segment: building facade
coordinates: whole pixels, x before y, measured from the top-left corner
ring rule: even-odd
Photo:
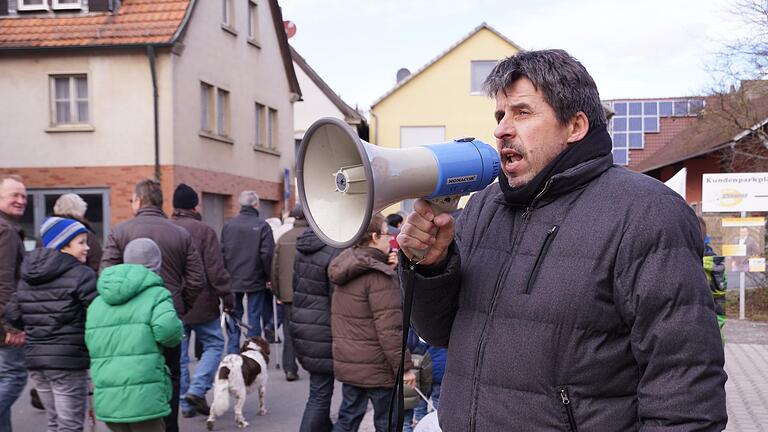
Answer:
[[[262,197],[266,216],[277,215],[285,208],[284,171],[293,169],[293,105],[301,96],[277,0],[219,1],[183,0],[63,1],[49,0],[0,2],[0,90],[6,103],[0,104],[0,173],[22,175],[31,195],[23,227],[32,236],[61,193],[77,192],[90,204],[87,216],[105,238],[111,226],[132,216],[129,202],[134,184],[142,178],[159,177],[164,191],[166,212],[170,212],[172,191],[182,181],[196,189],[201,196],[200,210],[205,221],[217,229],[238,210],[238,192],[252,188]]]

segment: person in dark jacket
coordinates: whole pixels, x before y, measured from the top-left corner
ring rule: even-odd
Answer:
[[[99,270],[102,254],[101,242],[90,224],[85,217],[87,209],[87,204],[83,198],[74,193],[67,193],[62,195],[56,200],[53,210],[55,216],[67,218],[76,220],[85,226],[88,230],[87,242],[89,247],[88,255],[86,264],[95,271]]]
[[[163,196],[160,182],[150,179],[146,179],[137,183],[131,202],[135,217],[118,225],[113,229],[103,250],[102,269],[122,263],[126,245],[131,241],[138,238],[151,238],[161,250],[163,259],[159,274],[163,280],[165,288],[170,291],[175,309],[182,320],[192,308],[206,284],[206,277],[200,256],[188,231],[172,223],[162,210]],[[181,348],[177,346],[163,350],[172,377],[173,395],[170,402],[172,411],[165,419],[166,431],[171,432],[178,432],[178,414],[180,394],[180,364]]]
[[[27,372],[24,366],[24,351],[22,347],[25,337],[24,333],[5,325],[5,308],[16,291],[20,276],[20,270],[24,254],[24,233],[18,222],[24,214],[27,202],[26,188],[21,178],[14,175],[0,176],[0,430],[12,432],[11,417],[11,407],[25,387],[27,379]]]
[[[385,218],[377,213],[372,217],[368,227],[356,246],[344,251],[332,261],[328,268],[328,275],[331,282],[336,285],[332,298],[331,313],[331,327],[333,338],[333,361],[335,378],[343,383],[342,389],[343,399],[333,432],[346,432],[357,431],[365,413],[369,399],[374,407],[374,424],[376,432],[389,431],[388,417],[390,397],[395,386],[401,358],[402,320],[400,288],[395,271],[396,257],[394,253],[388,255],[389,237]],[[407,352],[403,381],[410,387],[416,387],[416,376]]]
[[[225,312],[232,311],[234,304],[234,297],[231,291],[229,275],[225,269],[220,245],[214,230],[203,222],[200,214],[196,210],[199,200],[196,190],[183,183],[177,186],[173,196],[173,207],[172,222],[186,230],[191,234],[194,245],[200,255],[207,281],[203,290],[192,307],[183,318],[185,335],[181,348],[181,378],[180,391],[183,396],[181,403],[182,416],[191,417],[197,413],[208,416],[210,410],[204,396],[212,386],[214,376],[223,352],[225,343],[220,323],[220,303]],[[190,383],[189,366],[189,338],[194,330],[196,339],[202,343],[202,355],[195,369],[194,376]]]
[[[41,236],[44,248],[38,248],[27,255],[22,265],[21,278],[17,291],[8,306],[7,320],[25,331],[27,338],[25,346],[26,365],[39,396],[47,412],[49,431],[83,431],[88,395],[88,371],[90,360],[85,343],[85,320],[87,307],[96,296],[96,272],[86,265],[89,248],[87,244],[87,227],[72,219],[49,217],[41,226]]]
[[[297,239],[308,227],[301,204],[297,204],[290,213],[290,217],[294,218],[293,227],[279,237],[276,244],[272,261],[271,280],[271,288],[275,297],[282,305],[283,311],[284,341],[282,357],[282,362],[287,381],[295,381],[298,377],[298,368],[293,343],[288,326],[291,318],[294,292],[293,288],[294,266]]]
[[[726,424],[724,356],[712,300],[701,265],[703,245],[695,213],[682,198],[657,180],[613,165],[611,140],[596,85],[586,69],[564,50],[522,51],[498,63],[486,78],[485,88],[495,100],[496,138],[501,161],[499,181],[473,196],[455,226],[450,214],[435,215],[426,201],[417,200],[398,237],[403,252],[429,248],[424,260],[415,263],[402,256],[401,281],[414,287],[413,326],[429,344],[449,348],[438,414],[443,431],[537,430],[600,431],[655,430],[720,431]]]
[[[309,372],[309,394],[300,427],[300,432],[330,432],[333,425],[330,419],[330,409],[334,386],[331,322],[331,301],[333,286],[328,279],[327,270],[330,263],[341,251],[322,242],[312,229],[308,228],[297,238],[292,279],[293,295],[292,309],[289,320],[289,328],[297,359],[305,370]]]
[[[271,227],[259,216],[259,197],[255,191],[242,191],[239,197],[241,208],[239,215],[225,224],[221,237],[225,266],[231,277],[232,290],[235,294],[235,304],[232,313],[235,319],[242,320],[244,313],[242,300],[247,299],[248,322],[249,328],[247,337],[261,336],[261,317],[265,299],[265,290],[270,279],[271,263],[274,251],[274,240]],[[241,332],[238,325],[230,325],[228,331],[227,353],[239,353]]]

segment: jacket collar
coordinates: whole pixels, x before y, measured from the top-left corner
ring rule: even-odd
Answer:
[[[16,219],[0,211],[0,225],[8,225],[12,229],[16,231],[22,242],[25,238],[25,234],[21,226]]]
[[[202,217],[199,212],[192,209],[181,209],[175,208],[171,216],[175,219],[182,218],[189,218],[201,221]]]
[[[612,164],[612,139],[603,125],[589,131],[581,141],[570,144],[548,164],[527,184],[518,188],[510,188],[506,175],[501,171],[499,175],[499,186],[507,205],[517,207],[531,207],[542,198],[550,198],[576,189],[608,169]],[[592,163],[597,160],[601,162]]]
[[[241,206],[240,213],[241,214],[254,215],[258,217],[260,212],[256,209],[252,207],[248,206]]]
[[[161,208],[149,206],[150,207],[143,207],[138,210],[135,215],[136,217],[141,216],[152,216],[157,217],[168,218]]]

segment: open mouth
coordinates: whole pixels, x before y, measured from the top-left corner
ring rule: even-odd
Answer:
[[[509,148],[506,148],[501,150],[501,157],[504,167],[504,171],[508,172],[514,172],[518,164],[522,161],[523,155]]]

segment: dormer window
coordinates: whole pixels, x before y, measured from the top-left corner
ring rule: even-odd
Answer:
[[[73,9],[78,10],[82,9],[82,0],[18,0],[18,4],[17,6],[19,11],[37,11],[60,10],[69,10]]]
[[[18,11],[39,10],[49,10],[48,0],[19,0],[18,5]]]
[[[82,0],[51,0],[53,9],[82,9]]]

